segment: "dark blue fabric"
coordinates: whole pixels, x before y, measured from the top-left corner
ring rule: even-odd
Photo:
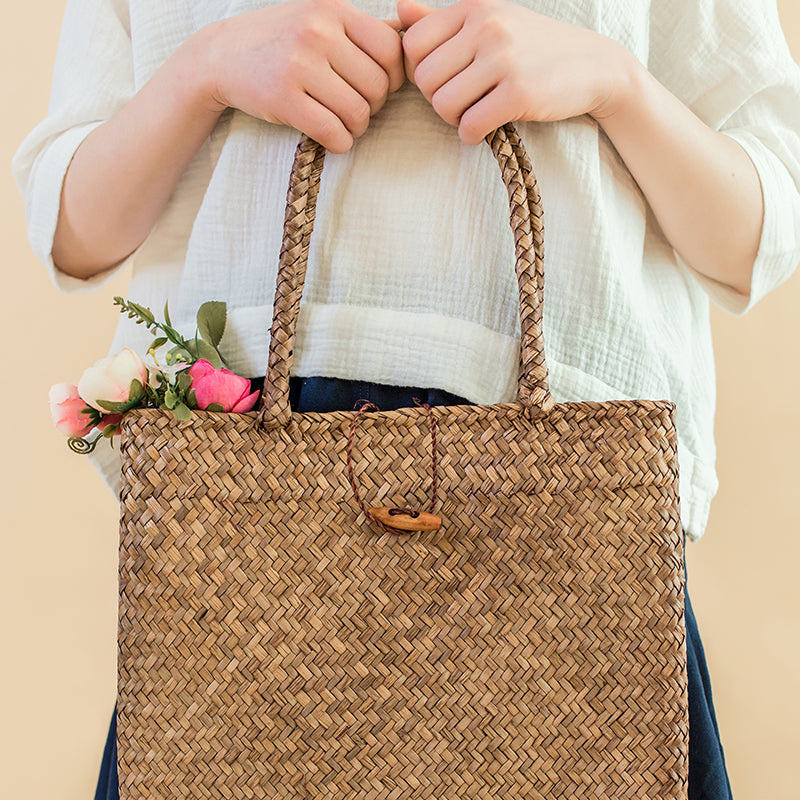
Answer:
[[[714,709],[710,679],[702,643],[689,596],[687,587],[684,599],[687,646],[688,689],[690,738],[689,743],[689,800],[732,800],[732,793],[726,768],[724,755]]]
[[[117,764],[116,714],[115,708],[111,721],[102,759],[99,777],[94,800],[118,800],[119,796]]]
[[[689,764],[689,800],[732,800],[732,796],[714,710],[710,682],[703,648],[693,610],[687,593],[685,597],[685,612],[687,635],[689,715],[690,729]],[[389,386],[327,378],[292,378],[290,388],[290,404],[294,410],[305,412],[325,412],[335,410],[350,410],[361,400],[370,401],[385,411],[414,406],[415,398],[433,405],[456,405],[468,403],[464,399],[440,390]],[[113,715],[104,752],[95,800],[119,800],[116,739],[116,714]],[[262,382],[255,380],[253,388],[260,388]]]
[[[336,410],[353,410],[357,403],[362,400],[369,401],[385,412],[414,406],[417,399],[432,406],[470,404],[467,400],[442,390],[392,386],[367,382],[318,377],[301,379],[293,377],[290,381],[290,406],[300,412],[326,412]],[[263,379],[253,380],[254,389],[263,387]]]

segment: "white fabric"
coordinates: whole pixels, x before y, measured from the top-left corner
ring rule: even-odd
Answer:
[[[788,277],[800,257],[800,73],[790,57],[772,0],[525,0],[536,11],[598,31],[622,42],[672,91],[710,125],[732,136],[747,151],[759,171],[765,203],[764,227],[749,301],[694,273],[678,259],[658,227],[631,175],[598,125],[588,116],[552,124],[518,123],[539,178],[545,209],[546,273],[545,336],[552,391],[557,401],[632,398],[670,399],[677,404],[683,522],[692,537],[701,536],[716,487],[713,429],[715,385],[707,296],[738,314]],[[390,98],[349,154],[327,157],[295,357],[295,373],[441,388],[484,404],[513,399],[518,354],[517,303],[507,203],[497,167],[487,146],[466,147],[409,83]],[[190,166],[155,229],[134,256],[129,298],[160,311],[168,297],[175,326],[191,333],[197,307],[209,298],[227,301],[231,315],[223,346],[236,372],[263,376],[287,181],[298,132],[228,110]],[[55,269],[50,254],[63,177],[75,148],[95,125],[111,117],[191,33],[210,21],[259,7],[259,0],[68,0],[48,117],[25,139],[13,166],[26,202],[32,246],[60,288],[70,292],[98,288],[113,270],[85,282],[69,278]],[[123,317],[110,351],[127,346],[145,349],[148,336]],[[395,16],[392,0],[358,0],[359,5],[377,17]],[[115,486],[116,451],[106,450],[96,458],[110,485]]]

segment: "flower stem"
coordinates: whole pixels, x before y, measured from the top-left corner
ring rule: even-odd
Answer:
[[[80,454],[89,454],[93,452],[101,438],[103,438],[102,433],[91,440],[80,437],[68,437],[68,447],[74,452]]]

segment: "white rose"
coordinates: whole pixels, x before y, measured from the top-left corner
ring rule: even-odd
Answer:
[[[115,402],[125,402],[129,400],[131,381],[137,380],[144,386],[147,382],[147,368],[139,356],[129,348],[125,348],[117,355],[98,360],[93,366],[86,369],[78,383],[78,392],[87,404],[101,411],[105,411],[98,401]]]

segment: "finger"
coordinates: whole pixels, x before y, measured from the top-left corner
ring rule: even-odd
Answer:
[[[385,20],[386,24],[390,26],[393,30],[397,31],[400,38],[404,35],[405,31],[403,24],[398,18],[389,20]],[[403,83],[408,76],[406,71],[405,57],[402,53],[402,42],[401,47],[403,75]],[[390,91],[394,91],[393,87]]]
[[[508,122],[515,121],[522,118],[522,113],[520,100],[510,82],[503,81],[470,107],[462,114],[458,128],[459,137],[465,144],[479,144],[490,133]]]
[[[412,69],[407,74],[412,75],[421,61],[442,44],[456,35],[463,26],[465,18],[464,7],[460,2],[428,14],[413,25],[407,28],[402,40],[402,45],[406,64]]]
[[[398,17],[404,29],[407,29],[411,27],[434,10],[433,8],[424,5],[413,0],[399,0],[397,7]]]
[[[395,92],[405,82],[405,72],[403,66],[402,45],[399,33],[384,21],[379,20],[352,6],[344,18],[345,34],[359,48],[373,59],[386,73],[389,78],[389,92]]]
[[[463,114],[493,89],[499,83],[501,76],[484,61],[476,61],[470,65],[434,92],[431,98],[431,103],[438,114],[449,124],[457,126]]]
[[[313,70],[304,83],[305,91],[309,96],[328,109],[338,118],[353,138],[357,138],[365,132],[368,126],[371,113],[370,106],[366,99],[362,96],[327,64],[327,69]]]
[[[425,97],[430,101],[435,92],[472,64],[475,57],[475,46],[473,41],[460,33],[445,42],[420,62],[413,75],[413,80]]]
[[[344,43],[342,47],[336,49],[330,60],[330,64],[333,70],[361,96],[369,103],[371,116],[375,114],[383,105],[389,91],[390,81],[389,77],[382,67],[367,54],[344,36]]]
[[[318,142],[331,152],[340,154],[346,152],[352,147],[353,137],[336,114],[306,93],[292,98],[292,104],[286,115],[281,115],[285,123],[299,130]]]

